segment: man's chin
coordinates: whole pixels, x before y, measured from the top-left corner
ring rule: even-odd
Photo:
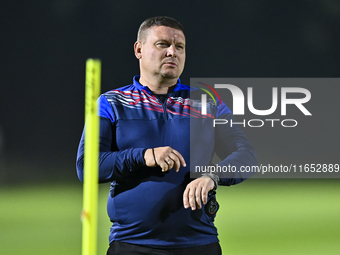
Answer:
[[[162,78],[167,79],[177,79],[177,76],[165,74],[162,74]]]
[[[171,72],[167,72],[165,73],[161,73],[161,76],[165,79],[178,79],[179,77],[180,76],[176,73]]]

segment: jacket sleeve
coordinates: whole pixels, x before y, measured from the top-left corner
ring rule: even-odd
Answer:
[[[108,182],[125,178],[138,169],[145,165],[144,158],[144,154],[145,148],[131,148],[124,150],[119,150],[116,144],[115,129],[115,121],[112,109],[106,98],[102,95],[98,100],[100,121],[99,154],[99,182]],[[78,178],[83,182],[84,172],[84,152],[86,123],[79,144],[77,156],[76,166]]]
[[[219,158],[222,159],[218,164],[219,166],[229,170],[219,174],[220,180],[219,184],[228,186],[240,183],[253,175],[254,173],[244,171],[246,167],[251,167],[258,166],[257,156],[252,146],[239,126],[237,125],[233,115],[228,107],[223,102],[217,114],[217,118],[229,121],[225,124],[217,124],[215,127],[215,143],[216,153]]]

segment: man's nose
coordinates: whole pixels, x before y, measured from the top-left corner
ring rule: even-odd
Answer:
[[[167,56],[176,57],[176,50],[174,46],[175,45],[170,45],[167,50]]]

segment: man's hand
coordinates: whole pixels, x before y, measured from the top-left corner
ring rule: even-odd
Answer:
[[[177,173],[179,170],[180,166],[186,167],[186,163],[183,157],[179,152],[168,146],[164,147],[159,147],[152,149],[147,149],[144,155],[144,159],[147,166],[152,167],[160,166],[162,168],[162,172],[166,172],[174,167]]]
[[[190,182],[187,186],[183,194],[183,200],[184,208],[186,209],[190,207],[191,207],[192,210],[195,210],[197,204],[197,208],[200,209],[202,208],[201,203],[202,201],[205,205],[206,204],[208,199],[208,192],[213,189],[215,184],[213,180],[208,176],[203,176],[201,177],[196,179]]]

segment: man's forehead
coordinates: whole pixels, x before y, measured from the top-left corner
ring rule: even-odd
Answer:
[[[159,39],[171,39],[175,38],[175,40],[182,41],[184,44],[185,40],[185,36],[183,32],[183,31],[180,30],[175,28],[164,26],[153,26],[145,31],[146,33],[146,38]]]

